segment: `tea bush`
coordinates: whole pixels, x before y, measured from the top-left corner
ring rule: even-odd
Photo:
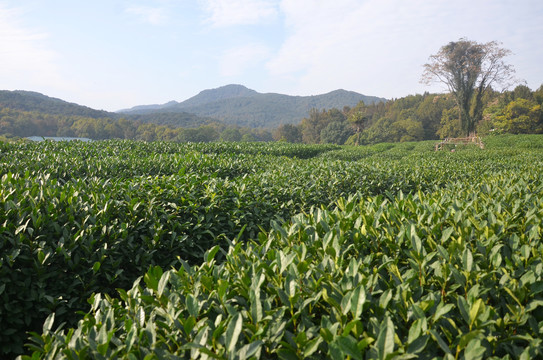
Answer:
[[[459,183],[432,193],[399,194],[391,200],[381,196],[339,199],[334,210],[315,209],[307,215],[299,215],[283,226],[276,223],[270,231],[247,243],[232,243],[224,261],[217,264],[218,245],[206,252],[201,265],[191,267],[187,264],[167,271],[154,266],[127,291],[119,290],[119,298],[97,294],[90,298],[92,309],[73,329],[52,328],[53,316],[45,323],[42,334],[34,334],[33,356],[24,359],[51,357],[107,359],[113,357],[159,359],[166,358],[281,358],[382,359],[395,357],[428,359],[533,358],[543,356],[543,265],[542,261],[543,185],[529,181],[518,179],[490,179],[473,187]]]
[[[299,222],[298,213],[312,214],[317,209],[331,215],[336,205],[356,194],[358,201],[391,204],[411,195],[414,206],[426,195],[438,203],[446,193],[452,208],[449,213],[428,216],[423,226],[442,224],[453,212],[459,220],[464,219],[473,202],[452,201],[460,194],[479,194],[483,185],[497,200],[510,185],[521,184],[526,189],[513,191],[502,205],[486,209],[488,226],[498,223],[503,209],[510,209],[508,201],[516,205],[513,218],[500,226],[522,238],[516,231],[523,226],[522,210],[538,219],[540,214],[532,201],[540,195],[542,159],[539,147],[518,149],[490,144],[485,151],[469,150],[453,153],[433,153],[431,143],[381,145],[370,147],[307,146],[278,143],[267,144],[245,143],[182,144],[109,141],[88,143],[48,142],[38,143],[3,143],[0,147],[0,314],[0,357],[22,353],[27,331],[40,332],[45,319],[54,312],[46,323],[47,335],[62,322],[66,328],[75,327],[88,307],[87,299],[98,293],[112,304],[123,299],[123,295],[150,267],[152,276],[172,268],[198,270],[205,253],[214,248],[214,267],[228,264],[227,252],[232,239],[237,238],[236,251],[248,251],[259,244],[262,238],[281,231],[279,225],[295,216],[294,223]],[[541,230],[533,225],[529,231],[532,241],[538,244]],[[38,341],[36,357],[53,350]],[[380,221],[366,227],[366,231],[381,231],[384,223]],[[464,224],[469,228],[483,221],[474,215],[477,222]],[[392,235],[401,229],[392,225],[388,230]],[[329,354],[319,341],[320,354]],[[467,231],[458,226],[456,231],[464,236]],[[427,206],[412,211],[427,213]],[[65,347],[55,340],[58,352]],[[530,142],[541,142],[541,138],[530,138]],[[355,221],[352,231],[361,230]],[[82,340],[89,335],[80,330]],[[275,249],[271,242],[267,251]]]

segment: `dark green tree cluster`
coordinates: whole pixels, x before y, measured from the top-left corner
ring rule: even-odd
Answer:
[[[443,138],[465,136],[465,130],[462,126],[459,106],[452,94],[436,94],[424,93],[367,105],[362,102],[352,108],[321,110],[312,109],[308,117],[303,119],[298,125],[286,124],[279,126],[274,133],[274,139],[295,143],[325,143],[359,145],[371,144],[383,142],[399,142],[429,140]],[[520,85],[511,91],[498,92],[488,89],[482,97],[483,114],[482,119],[475,124],[475,130],[480,136],[494,133],[531,134],[543,134],[543,85],[534,91],[524,85]]]
[[[348,106],[341,110],[334,108],[326,110],[311,109],[307,118],[304,118],[298,126],[290,124],[282,124],[274,131],[274,139],[280,141],[281,140],[294,143],[304,143],[313,144],[326,143],[343,145],[348,138],[354,134],[354,130],[348,120],[348,117],[351,110]]]
[[[415,141],[419,140],[434,139],[438,137],[437,131],[440,127],[442,112],[454,106],[453,100],[446,96],[425,94],[405,97],[400,99],[366,105],[363,101],[352,108],[346,107],[341,110],[336,109],[322,110],[312,109],[308,117],[303,119],[300,124],[296,126],[288,124],[282,125],[275,131],[274,136],[276,140],[284,140],[290,142],[348,144],[364,144],[384,142]]]
[[[533,92],[526,85],[520,85],[510,92],[506,92],[492,101],[485,110],[483,118],[479,125],[480,131],[489,132],[520,134],[539,134],[543,133],[543,85]]]
[[[205,124],[198,127],[184,128],[129,120],[125,118],[115,119],[107,117],[99,118],[50,114],[46,114],[36,111],[26,111],[4,108],[0,110],[0,135],[6,138],[36,136],[42,136],[47,137],[52,136],[89,138],[94,140],[113,139],[131,139],[149,141],[206,142],[217,141],[272,141],[272,134],[266,130],[229,126],[218,123]]]

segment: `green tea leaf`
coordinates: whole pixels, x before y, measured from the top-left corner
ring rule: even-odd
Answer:
[[[479,298],[474,303],[471,307],[470,309],[469,316],[470,320],[469,325],[470,323],[470,328],[474,323],[480,311],[483,311],[484,306],[483,301],[483,300]]]
[[[304,357],[308,357],[318,350],[318,347],[323,340],[323,338],[319,336],[307,342],[304,347],[303,352]]]
[[[394,351],[394,338],[395,334],[394,325],[388,315],[381,324],[379,334],[375,345],[377,349],[379,355],[379,359],[386,359],[387,355]]]
[[[467,325],[470,323],[470,308],[465,298],[461,296],[459,296],[457,300],[457,305],[461,315]]]
[[[205,259],[208,264],[211,263],[217,253],[220,249],[220,245],[216,245],[210,249],[206,251],[205,255]]]
[[[481,344],[481,340],[479,339],[472,339],[468,344],[464,352],[464,358],[467,359],[471,359],[475,360],[482,359],[486,351],[486,350]]]
[[[194,317],[190,316],[184,320],[183,323],[183,330],[184,330],[186,335],[189,336],[194,328],[195,324],[196,324],[196,320]]]
[[[433,321],[435,322],[439,320],[439,318],[446,314],[451,310],[454,308],[454,304],[448,304],[444,305],[443,301],[441,302],[440,302],[433,317]]]
[[[414,341],[421,336],[422,332],[422,323],[423,319],[419,318],[420,319],[415,320],[411,326],[409,330],[408,337],[408,343],[410,343]]]
[[[520,301],[515,295],[512,290],[511,291],[508,287],[504,287],[504,289],[515,301],[518,305],[522,307],[522,303]]]
[[[226,349],[229,353],[233,352],[237,342],[242,330],[243,321],[243,317],[240,313],[236,313],[234,317],[230,321],[225,334],[226,338]]]
[[[363,359],[361,351],[358,349],[356,340],[352,336],[348,335],[346,336],[339,336],[335,341],[342,353],[354,359],[362,360]]]
[[[358,342],[357,346],[360,351],[362,351],[372,344],[375,340],[374,338],[370,337],[365,337],[360,341]]]
[[[243,346],[238,352],[237,356],[241,359],[248,359],[254,356],[256,356],[257,352],[259,352],[264,344],[265,343],[261,340],[257,340]]]
[[[453,227],[449,227],[443,231],[442,234],[441,243],[443,244],[449,239],[451,235],[454,231],[454,229]]]
[[[249,297],[251,312],[251,316],[253,320],[254,323],[261,321],[263,316],[262,305],[260,297],[260,290],[256,290],[256,291],[251,289],[250,292],[250,299]]]
[[[481,330],[475,330],[465,334],[461,337],[458,345],[459,349],[464,349],[472,339],[476,338],[481,332]]]
[[[160,279],[157,288],[157,292],[158,296],[162,296],[170,278],[170,272],[167,272],[163,274]]]
[[[466,248],[463,253],[462,261],[464,270],[468,271],[466,272],[470,272],[472,271],[473,263],[473,256],[469,248]]]
[[[426,347],[429,339],[431,337],[428,335],[423,335],[416,338],[412,341],[409,344],[407,348],[407,353],[413,354],[417,354],[422,352]]]
[[[45,255],[43,251],[39,250],[38,253],[38,259],[39,263],[43,265],[45,259]]]
[[[447,354],[451,354],[451,352],[449,347],[447,344],[437,332],[433,329],[432,329],[428,331],[434,339],[438,344],[441,349]]]
[[[410,235],[411,245],[417,254],[421,254],[422,250],[422,244],[421,240],[417,234],[416,231],[416,227],[413,223],[410,226]]]
[[[146,318],[145,313],[145,311],[143,307],[139,307],[136,311],[136,323],[140,326],[138,327],[143,327]]]
[[[362,285],[358,285],[352,292],[351,305],[351,312],[354,319],[358,319],[362,313],[364,304],[366,300],[366,295],[364,287]]]
[[[191,317],[198,318],[200,309],[200,304],[197,298],[191,294],[186,295],[185,303],[188,311]]]
[[[133,323],[129,330],[125,341],[126,351],[129,353],[136,340],[137,336],[137,328],[135,323]]]
[[[55,313],[51,313],[46,319],[43,325],[43,333],[45,334],[49,334],[53,326],[55,318]]]

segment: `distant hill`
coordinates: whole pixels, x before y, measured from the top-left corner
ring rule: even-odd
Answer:
[[[165,113],[165,112],[174,113],[183,112],[195,114],[202,117],[218,119],[227,124],[251,127],[274,128],[285,123],[297,124],[307,115],[312,108],[323,109],[337,108],[342,110],[344,106],[352,107],[362,101],[368,104],[383,101],[387,99],[363,95],[355,92],[343,90],[336,90],[326,94],[311,96],[294,96],[272,93],[260,93],[240,85],[227,85],[216,89],[204,90],[197,95],[182,102],[171,101],[162,105],[137,106],[130,109],[121,110],[120,113],[131,115],[135,114],[148,115],[158,112]]]
[[[342,110],[344,106],[352,107],[362,101],[368,104],[386,100],[378,97],[367,96],[354,92],[342,90],[337,90],[326,94],[313,96],[292,96],[273,93],[260,93],[240,85],[228,85],[215,89],[203,90],[198,94],[182,102],[171,101],[161,105],[143,105],[116,112],[97,110],[91,108],[44,95],[36,92],[19,90],[15,91],[0,90],[0,110],[6,108],[19,111],[32,112],[56,116],[81,117],[98,119],[102,118],[117,119],[124,118],[142,123],[149,123],[187,128],[196,127],[214,122],[253,128],[266,128],[271,129],[283,124],[298,124],[309,112],[312,108],[323,109],[337,108]]]
[[[153,123],[159,125],[168,125],[176,127],[196,127],[218,121],[208,117],[204,118],[184,111],[174,112],[160,112],[159,106],[152,113],[144,114],[135,113],[131,114],[127,114],[93,109],[89,107],[67,102],[63,100],[47,96],[37,92],[18,90],[14,91],[0,90],[0,109],[5,108],[13,110],[68,117],[77,116],[96,119],[103,118],[118,119],[122,117],[143,123]]]
[[[30,111],[52,115],[75,116],[82,116],[91,118],[118,117],[116,113],[109,112],[101,110],[96,110],[91,108],[44,95],[37,92],[17,90],[14,91],[0,90],[0,108],[8,108],[13,110]]]
[[[260,94],[253,90],[249,89],[244,86],[231,84],[215,89],[209,89],[201,91],[198,95],[192,97],[182,102],[177,104],[181,108],[195,107],[218,101],[228,100],[237,98],[251,97]]]

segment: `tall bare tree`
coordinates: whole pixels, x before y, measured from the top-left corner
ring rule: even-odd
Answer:
[[[461,126],[464,133],[468,135],[474,132],[476,124],[482,118],[483,110],[483,96],[486,90],[494,84],[500,85],[505,89],[513,83],[514,68],[505,62],[504,58],[511,54],[510,50],[502,48],[498,42],[479,43],[462,38],[458,41],[450,43],[442,47],[438,53],[430,56],[430,62],[424,65],[424,71],[421,82],[427,84],[437,81],[446,84],[449,90],[454,97],[459,108]]]

